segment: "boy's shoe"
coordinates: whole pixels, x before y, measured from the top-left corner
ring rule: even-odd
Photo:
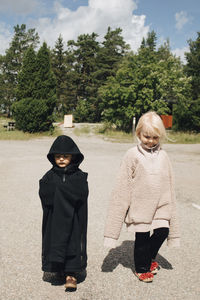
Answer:
[[[155,275],[155,273],[156,275],[159,269],[160,269],[159,264],[155,261],[154,260],[151,264],[150,268],[150,272]]]
[[[139,280],[145,282],[147,282],[148,283],[153,281],[154,276],[151,272],[143,273],[139,273],[135,272],[136,278],[137,276]]]
[[[77,287],[77,279],[75,277],[71,276],[67,276],[66,279],[66,283],[65,285],[66,291],[72,292],[76,291]]]

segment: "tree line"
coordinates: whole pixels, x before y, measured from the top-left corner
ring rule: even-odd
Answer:
[[[189,52],[185,54],[187,63],[183,65],[180,60],[171,53],[169,41],[158,47],[156,35],[154,31],[148,33],[148,37],[143,39],[137,53],[133,52],[123,38],[121,28],[112,30],[109,26],[102,42],[98,41],[97,33],[79,35],[76,41],[68,40],[66,49],[61,34],[52,49],[44,42],[38,50],[39,36],[35,29],[26,29],[26,24],[14,26],[14,35],[10,44],[4,55],[0,55],[0,110],[15,117],[17,128],[29,132],[49,130],[55,117],[73,113],[76,122],[107,122],[115,124],[117,128],[127,131],[131,130],[133,116],[137,120],[145,111],[154,110],[159,114],[172,114],[174,119],[174,129],[199,131],[200,127],[200,31],[195,41],[189,40]]]

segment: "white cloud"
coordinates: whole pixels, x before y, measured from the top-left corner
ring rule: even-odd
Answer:
[[[30,14],[35,11],[38,5],[39,5],[39,1],[37,0],[0,0],[0,13],[6,13],[22,15],[26,15]]]
[[[87,33],[91,34],[93,32],[97,33],[102,39],[106,32],[109,25],[112,29],[119,27],[123,29],[122,34],[126,42],[130,44],[133,50],[136,50],[140,45],[142,38],[147,36],[149,30],[149,26],[145,26],[145,16],[143,15],[138,16],[133,14],[133,10],[137,8],[136,1],[130,0],[88,0],[88,6],[80,6],[75,12],[63,6],[59,1],[54,2],[55,16],[53,19],[49,18],[40,18],[37,20],[31,22],[31,27],[35,27],[38,32],[41,39],[41,42],[45,40],[50,46],[54,46],[59,34],[61,34],[65,42],[71,39],[76,39],[81,34]]]
[[[69,9],[62,4],[63,0],[56,0],[53,7],[49,6],[45,16],[51,11],[51,17],[39,17],[35,16],[25,22],[28,28],[35,28],[39,34],[41,43],[45,40],[49,46],[54,47],[55,43],[61,33],[65,43],[71,39],[75,39],[81,34],[90,34],[93,32],[98,33],[100,41],[107,32],[108,25],[113,29],[120,27],[123,31],[122,34],[126,42],[131,45],[132,50],[136,51],[140,45],[142,38],[147,36],[150,27],[145,25],[145,15],[134,15],[133,12],[137,7],[137,0],[88,0],[88,6],[79,6],[75,11]],[[0,12],[7,11],[12,8],[12,13],[32,13],[37,6],[38,0],[0,0]],[[0,53],[4,53],[5,49],[9,48],[9,43],[13,34],[12,30],[8,31],[9,30],[0,30],[0,39],[1,43],[0,48]],[[40,1],[41,5],[40,11],[37,11],[37,15],[44,13],[44,2]]]
[[[188,23],[189,19],[188,15],[187,17],[187,12],[183,11],[179,11],[181,12],[177,12],[175,15],[176,23],[175,27],[177,28],[175,29],[181,30],[186,23]]]
[[[12,36],[11,32],[8,27],[5,23],[0,23],[0,54],[3,54],[8,47],[8,46],[11,41]]]
[[[173,50],[172,51],[173,54],[179,57],[180,57],[181,61],[185,64],[186,63],[185,52],[189,52],[189,47],[184,47],[182,48],[177,48]]]

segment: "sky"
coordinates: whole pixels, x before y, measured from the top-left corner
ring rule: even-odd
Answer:
[[[75,40],[81,34],[91,34],[93,31],[99,35],[99,40],[102,40],[107,31],[108,25],[113,29],[120,27],[125,41],[130,45],[132,50],[136,52],[140,45],[143,37],[147,36],[148,32],[155,30],[157,37],[157,45],[159,46],[169,39],[171,50],[175,55],[180,56],[185,63],[184,52],[189,52],[188,39],[196,40],[198,31],[200,31],[200,0],[27,0],[0,0],[0,54],[5,54],[5,50],[9,48],[9,44],[14,34],[13,27],[17,25],[26,24],[27,28],[35,28],[40,37],[40,42],[46,41],[49,46],[53,48],[60,34],[62,35],[66,47],[67,41],[73,39]]]

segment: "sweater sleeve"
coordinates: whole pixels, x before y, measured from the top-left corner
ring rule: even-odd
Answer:
[[[132,175],[135,169],[134,165],[134,161],[131,148],[125,155],[122,160],[120,168],[115,185],[112,191],[111,197],[109,203],[107,216],[104,234],[105,239],[104,240],[104,245],[108,247],[113,247],[116,243],[116,241],[119,237],[124,220],[130,205],[131,198],[132,182]]]
[[[167,243],[169,247],[179,247],[180,245],[180,236],[179,225],[177,216],[176,205],[176,199],[174,183],[174,176],[170,160],[169,162],[169,167],[171,187],[171,195],[172,203],[171,218],[169,224],[169,234],[167,239]]]

